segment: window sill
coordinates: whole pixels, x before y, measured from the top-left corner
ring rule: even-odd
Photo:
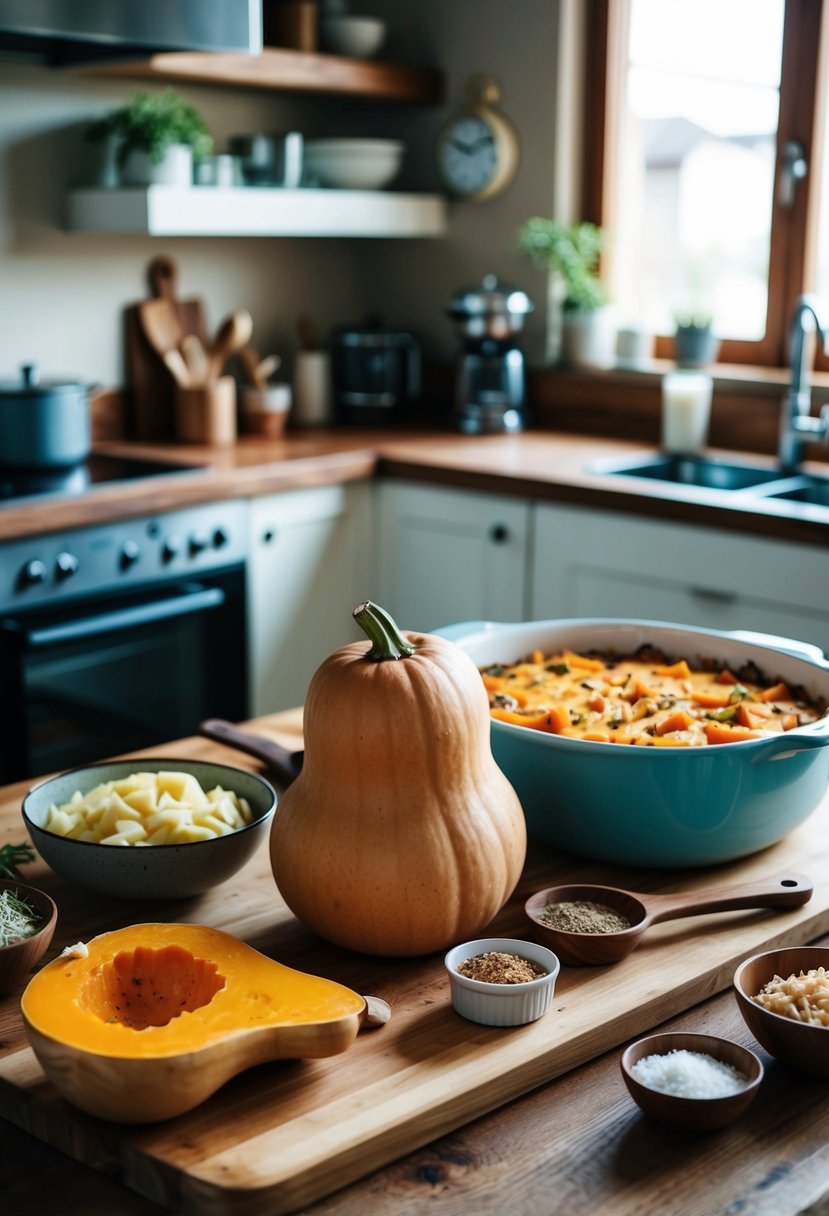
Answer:
[[[528,370],[528,400],[536,425],[651,444],[659,443],[661,407],[661,378],[667,371],[676,370],[674,361],[654,359],[640,369],[616,368],[595,371],[551,366]],[[718,363],[708,370],[714,381],[710,434],[711,445],[736,451],[775,454],[778,446],[780,404],[791,376],[790,369]],[[829,398],[829,374],[822,372],[809,376],[813,387],[813,413]],[[827,459],[827,453],[821,444],[809,446],[808,459]]]
[[[718,363],[699,371],[706,371],[714,380],[715,392],[761,394],[765,393],[778,399],[781,391],[791,383],[791,368],[773,368],[757,365]],[[676,369],[675,361],[664,359],[651,359],[639,367],[614,367],[607,369],[579,369],[556,365],[533,369],[531,376],[540,378],[551,377],[594,383],[614,383],[649,386],[657,384],[663,375]],[[829,397],[829,372],[809,372],[809,383],[814,388],[816,399]]]

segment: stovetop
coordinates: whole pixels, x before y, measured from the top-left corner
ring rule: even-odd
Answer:
[[[93,487],[152,476],[200,471],[204,466],[157,461],[110,454],[93,453],[86,462],[70,468],[51,471],[18,470],[0,469],[0,502],[15,502],[35,497],[62,495],[78,495]]]

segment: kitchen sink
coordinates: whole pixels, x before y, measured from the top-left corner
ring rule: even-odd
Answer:
[[[778,469],[699,456],[663,454],[628,459],[597,462],[589,466],[587,472],[648,479],[680,485],[727,491],[738,491],[781,480],[782,474]]]
[[[829,508],[829,478],[798,476],[786,489],[773,490],[768,493],[769,499],[785,500]]]

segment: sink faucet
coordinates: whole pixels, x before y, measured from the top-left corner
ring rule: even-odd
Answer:
[[[798,297],[793,311],[790,328],[790,349],[792,369],[791,385],[782,405],[780,426],[779,459],[781,470],[786,473],[796,472],[803,458],[803,446],[807,438],[829,440],[829,404],[822,408],[820,418],[810,415],[811,393],[807,377],[806,358],[808,346],[805,335],[815,332],[829,353],[829,314],[816,296],[808,294]]]

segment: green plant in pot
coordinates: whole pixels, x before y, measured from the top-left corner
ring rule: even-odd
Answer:
[[[713,330],[713,316],[707,311],[688,311],[675,314],[674,353],[675,361],[679,367],[695,368],[706,367],[715,361],[719,347],[719,341]]]
[[[599,257],[605,241],[605,233],[599,226],[588,222],[566,225],[547,217],[535,216],[526,221],[519,230],[519,246],[537,266],[556,274],[561,285],[562,331],[561,353],[563,362],[576,366],[607,367],[613,364],[615,335],[611,324],[607,292],[598,275]]]
[[[209,155],[212,150],[213,142],[203,118],[196,108],[186,103],[179,93],[171,88],[159,94],[151,94],[141,91],[134,92],[126,104],[112,111],[90,126],[88,134],[93,141],[105,141],[113,150],[121,185],[145,185],[151,182],[174,185],[191,185],[193,160]]]

